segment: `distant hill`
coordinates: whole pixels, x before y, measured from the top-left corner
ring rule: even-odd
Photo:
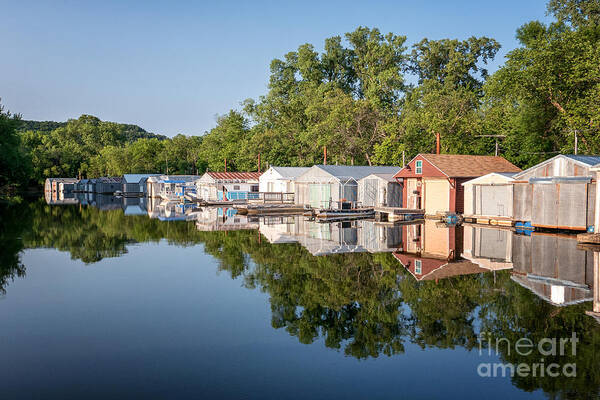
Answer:
[[[19,132],[30,131],[28,130],[48,133],[60,127],[66,126],[67,122],[45,121],[22,120],[22,125]],[[163,135],[148,132],[139,126],[132,124],[118,124],[124,127],[124,132],[128,141],[134,141],[141,138],[156,138],[160,140],[164,140],[168,138]]]
[[[68,123],[64,122],[47,121],[43,121],[21,120],[22,125],[19,131],[28,131],[30,130],[35,131],[46,132],[50,132],[55,129],[65,126]]]

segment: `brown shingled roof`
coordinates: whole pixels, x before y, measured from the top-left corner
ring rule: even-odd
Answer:
[[[207,172],[209,176],[215,179],[220,180],[258,180],[262,173],[260,172]]]
[[[427,160],[449,177],[457,178],[464,177],[477,177],[485,175],[492,172],[519,172],[522,170],[502,157],[496,156],[465,155],[443,154],[421,154],[421,156]]]
[[[425,280],[439,280],[457,276],[474,274],[481,273],[486,273],[490,271],[479,266],[469,261],[462,261],[458,262],[450,262],[436,269],[425,275],[420,279]]]

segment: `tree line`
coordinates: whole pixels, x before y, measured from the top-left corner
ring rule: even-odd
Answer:
[[[96,117],[84,116],[61,125],[21,130],[14,117],[3,111],[0,117],[2,148],[0,187],[16,180],[38,182],[49,176],[78,176],[117,175],[128,172],[163,172],[190,173],[225,169],[225,158],[229,170],[256,170],[259,152],[264,164],[302,166],[322,163],[324,146],[330,163],[365,165],[383,164],[396,165],[420,152],[432,152],[436,134],[440,134],[442,151],[446,153],[494,154],[497,142],[500,154],[521,167],[528,167],[559,153],[573,153],[577,142],[579,154],[600,154],[600,0],[550,0],[546,8],[552,22],[529,21],[517,30],[518,47],[507,54],[505,63],[493,74],[488,73],[486,65],[496,57],[501,45],[492,38],[422,40],[409,46],[405,36],[381,32],[375,28],[360,27],[344,35],[325,39],[322,52],[307,43],[271,62],[268,92],[257,99],[245,99],[239,107],[219,117],[214,128],[200,137],[179,135],[173,138],[127,135],[132,126],[100,121]]]

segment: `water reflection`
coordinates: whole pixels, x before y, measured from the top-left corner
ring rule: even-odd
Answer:
[[[594,252],[578,250],[576,237],[572,235],[552,234],[534,232],[528,235],[518,234],[508,230],[469,226],[465,228],[465,241],[463,257],[491,269],[512,269],[511,279],[534,293],[541,298],[556,306],[565,306],[592,300],[592,293],[594,270]]]
[[[570,337],[573,330],[581,339],[577,354],[571,357],[581,372],[577,379],[542,377],[512,378],[514,386],[527,391],[542,389],[550,396],[579,398],[598,394],[600,372],[595,354],[600,338],[599,325],[585,311],[600,312],[598,255],[578,249],[574,237],[542,234],[521,235],[509,230],[472,226],[445,226],[430,220],[410,225],[395,225],[363,220],[322,224],[295,215],[259,218],[238,215],[232,208],[204,208],[144,199],[107,198],[99,196],[79,199],[80,206],[53,207],[39,201],[1,209],[3,250],[0,285],[5,290],[12,280],[26,273],[19,256],[23,249],[45,247],[68,251],[72,258],[91,263],[124,254],[131,244],[164,240],[182,246],[203,244],[204,252],[213,256],[219,270],[242,280],[245,288],[261,290],[269,295],[272,328],[283,329],[303,344],[322,340],[327,347],[359,359],[403,354],[410,343],[425,349],[478,349],[478,335],[483,331],[515,341],[521,338]],[[533,361],[501,349],[500,360],[516,363]]]
[[[467,275],[487,272],[491,270],[480,267],[476,264],[461,258],[463,243],[463,226],[448,226],[432,220],[425,220],[424,223],[402,226],[404,240],[398,250],[394,255],[398,260],[412,275],[417,280],[432,280],[436,281],[454,276]]]

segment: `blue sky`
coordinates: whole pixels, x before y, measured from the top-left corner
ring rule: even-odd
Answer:
[[[407,43],[411,44],[422,39],[465,38],[473,35],[493,37],[504,46],[489,70],[495,70],[503,61],[504,54],[516,46],[515,29],[532,19],[546,20],[545,11],[546,0],[464,1],[321,1],[288,2],[284,1],[207,2],[111,1],[61,1],[37,2],[0,0],[0,35],[2,39],[0,70],[0,96],[7,109],[22,114],[25,119],[63,121],[84,114],[92,114],[104,120],[138,124],[147,130],[172,136],[178,133],[201,134],[214,126],[216,115],[223,114],[247,98],[256,98],[266,92],[269,62],[307,42],[320,49],[325,38],[354,30],[358,26],[378,27],[381,31],[407,36]]]

